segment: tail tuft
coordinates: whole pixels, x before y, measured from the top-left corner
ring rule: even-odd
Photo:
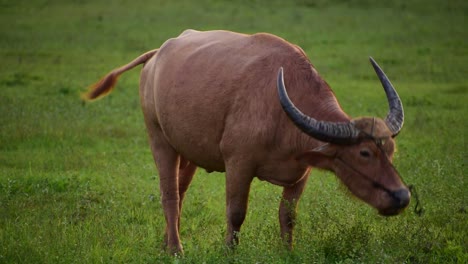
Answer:
[[[113,72],[111,72],[105,76],[93,85],[89,86],[88,91],[82,94],[81,97],[84,101],[91,101],[102,97],[106,95],[112,91],[116,84],[119,76]]]

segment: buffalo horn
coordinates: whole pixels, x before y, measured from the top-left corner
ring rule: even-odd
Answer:
[[[337,122],[319,121],[302,113],[290,100],[285,87],[284,80],[283,68],[281,67],[278,74],[277,81],[277,88],[279,95],[279,99],[283,109],[296,126],[302,130],[305,133],[312,137],[321,141],[338,144],[350,144],[355,142],[358,140],[359,132],[350,122]]]
[[[381,82],[386,94],[389,106],[389,111],[385,120],[386,124],[394,136],[398,134],[402,127],[404,122],[404,113],[402,104],[398,94],[388,78],[383,71],[371,56],[370,61],[377,75]]]

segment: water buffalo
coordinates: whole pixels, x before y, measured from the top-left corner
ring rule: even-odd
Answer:
[[[206,31],[185,30],[180,36],[167,40],[160,48],[147,52],[129,63],[112,71],[91,87],[83,98],[90,100],[97,98],[111,91],[120,75],[140,64],[144,64],[140,81],[140,99],[154,160],[159,171],[160,193],[166,221],[165,242],[169,252],[183,252],[179,236],[179,226],[183,200],[197,167],[212,171],[226,172],[226,183],[227,245],[238,244],[238,233],[246,215],[250,186],[254,177],[284,187],[279,209],[280,234],[288,246],[292,247],[293,232],[296,207],[312,167],[332,171],[354,195],[377,209],[381,215],[397,215],[409,204],[411,194],[392,165],[392,161],[395,145],[394,138],[403,126],[403,107],[397,93],[384,73],[371,57],[371,62],[385,90],[389,106],[389,112],[385,120],[374,117],[351,118],[343,111],[329,86],[319,75],[301,48],[273,35],[264,33],[249,35],[225,31]]]

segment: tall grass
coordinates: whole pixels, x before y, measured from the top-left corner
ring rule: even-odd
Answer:
[[[212,1],[98,1],[76,0],[72,1],[37,0],[33,1],[0,1],[0,246],[0,263],[336,263],[468,263],[466,161],[467,87],[466,70],[468,57],[466,16],[468,7],[465,1],[397,1],[377,3],[364,0],[342,1]],[[399,137],[395,164],[407,183],[416,186],[425,210],[422,216],[413,213],[414,201],[402,216],[382,218],[371,208],[348,195],[332,174],[314,171],[299,205],[295,249],[291,252],[285,250],[280,241],[277,214],[281,191],[278,187],[258,181],[253,182],[248,215],[241,234],[241,243],[235,252],[227,251],[223,244],[225,230],[224,175],[199,170],[186,198],[180,229],[186,256],[175,258],[167,255],[161,248],[164,218],[159,200],[158,179],[147,143],[137,91],[138,71],[126,74],[112,95],[94,104],[82,105],[78,95],[106,72],[161,44],[187,28],[204,30],[221,28],[250,33],[264,31],[279,35],[303,47],[320,73],[332,87],[344,109],[353,116],[387,114],[385,97],[367,61],[367,56],[372,55],[380,63],[398,90],[405,106],[406,124]]]

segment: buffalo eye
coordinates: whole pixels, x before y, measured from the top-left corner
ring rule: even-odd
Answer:
[[[360,150],[360,156],[365,158],[369,158],[371,155],[370,151],[366,150]]]

